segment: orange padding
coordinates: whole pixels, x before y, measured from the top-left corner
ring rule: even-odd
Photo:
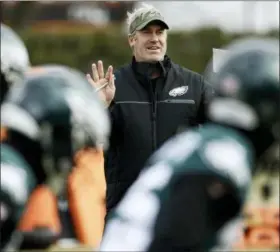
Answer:
[[[248,206],[244,212],[244,218],[245,226],[247,231],[240,240],[234,247],[235,249],[244,250],[253,248],[264,249],[274,249],[279,247],[279,207],[262,207],[264,208]]]
[[[1,128],[1,133],[0,138],[1,142],[5,140],[7,136],[7,132],[6,128],[2,127]]]
[[[77,237],[82,244],[95,248],[99,246],[102,238],[104,226],[104,220],[106,212],[105,203],[106,186],[104,170],[104,159],[102,150],[97,151],[93,149],[89,150],[80,151],[76,156],[76,163],[77,165],[74,169],[68,180],[69,196],[69,206]]]
[[[97,150],[91,149],[80,151],[75,158],[76,166],[73,170],[68,179],[69,207],[77,237],[81,244],[95,248],[99,246],[102,238],[105,221],[106,208],[105,204],[106,186],[104,170],[104,159],[102,150]],[[58,213],[57,204],[57,199],[48,187],[44,186],[40,186],[34,190],[29,200],[25,211],[19,224],[19,229],[22,231],[30,231],[37,226],[43,226],[48,227],[55,232],[61,232],[61,225]]]
[[[50,189],[46,185],[41,185],[34,190],[31,195],[28,201],[27,206],[19,223],[19,230],[27,232],[31,231],[37,227],[47,227],[51,230],[56,233],[60,233],[61,229],[61,226],[57,208],[57,202],[56,197]]]
[[[275,248],[279,247],[279,233],[276,229],[272,228],[258,227],[260,228],[253,228],[248,236],[247,241],[247,246],[251,247],[260,248]]]

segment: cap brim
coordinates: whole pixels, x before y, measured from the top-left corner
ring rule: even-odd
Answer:
[[[136,30],[138,30],[138,31],[143,29],[144,28],[150,23],[156,21],[160,22],[164,27],[165,29],[169,29],[169,27],[166,22],[162,19],[158,18],[150,18],[152,19],[148,19],[148,20],[137,27]]]

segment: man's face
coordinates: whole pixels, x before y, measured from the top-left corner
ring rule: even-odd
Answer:
[[[167,49],[167,31],[161,25],[155,24],[148,24],[145,28],[141,30],[136,32],[134,36],[129,37],[129,43],[133,50],[134,55],[137,62],[152,62],[164,60],[163,59]]]

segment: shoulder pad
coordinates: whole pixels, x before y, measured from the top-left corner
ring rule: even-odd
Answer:
[[[251,179],[251,170],[252,166],[250,158],[249,153],[244,145],[240,142],[232,138],[229,137],[227,138],[214,139],[206,142],[202,147],[199,152],[202,159],[205,163],[207,167],[216,173],[229,180],[233,183],[240,187],[246,187],[249,183]]]

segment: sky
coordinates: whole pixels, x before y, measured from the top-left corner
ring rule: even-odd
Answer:
[[[178,30],[183,29],[192,29],[206,25],[217,25],[221,28],[227,31],[243,31],[249,28],[261,32],[266,31],[272,28],[279,28],[279,1],[245,1],[220,1],[173,1],[167,2],[159,1],[145,1],[145,3],[153,5],[161,11],[169,23],[171,28]],[[137,5],[139,6],[141,2]]]

